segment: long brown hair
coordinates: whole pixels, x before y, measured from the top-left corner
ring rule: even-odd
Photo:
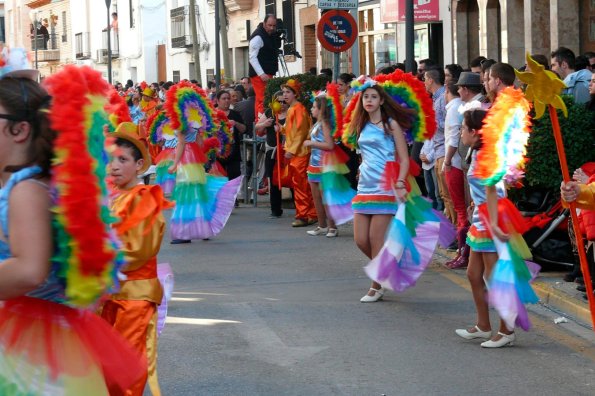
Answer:
[[[354,111],[352,125],[356,132],[358,140],[362,129],[370,119],[368,113],[363,106],[363,98],[364,92],[368,89],[372,89],[376,91],[384,101],[380,106],[383,128],[387,134],[390,130],[389,118],[397,122],[403,130],[410,129],[412,125],[415,112],[415,110],[403,107],[397,103],[385,92],[383,88],[378,85],[374,85],[361,92],[357,105]]]
[[[7,122],[8,133],[15,136],[19,133],[14,129],[18,123],[24,121],[29,123],[31,127],[31,137],[26,162],[22,164],[11,164],[5,167],[4,172],[14,172],[34,164],[39,165],[42,169],[41,176],[49,176],[53,152],[53,144],[56,134],[50,127],[47,110],[50,104],[50,98],[47,92],[36,82],[27,78],[9,78],[0,79],[0,103],[6,110],[7,114],[13,118]]]
[[[330,108],[327,104],[327,99],[325,94],[315,97],[314,102],[316,103],[319,110],[319,114],[317,120],[320,124],[324,124],[330,127],[331,117],[331,113]]]

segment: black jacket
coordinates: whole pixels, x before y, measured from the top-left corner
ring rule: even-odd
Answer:
[[[265,30],[261,22],[250,37],[250,41],[256,36],[260,36],[264,44],[264,45],[259,51],[257,58],[260,65],[265,73],[271,75],[275,75],[278,70],[278,60],[279,48],[281,44],[281,41],[277,34],[269,35]],[[252,77],[258,75],[250,63],[249,68],[249,76]]]

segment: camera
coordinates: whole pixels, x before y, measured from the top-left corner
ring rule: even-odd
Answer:
[[[278,48],[281,48],[281,45],[283,45],[282,51],[282,55],[292,55],[298,58],[302,58],[301,54],[297,50],[296,52],[295,46],[293,42],[287,42],[287,30],[284,25],[283,20],[277,17],[277,29],[275,33],[275,38],[278,39]]]

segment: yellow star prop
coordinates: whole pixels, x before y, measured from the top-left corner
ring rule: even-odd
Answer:
[[[277,115],[281,110],[282,105],[280,104],[282,103],[278,102],[276,97],[274,95],[270,104],[270,108],[273,114],[273,115]]]
[[[566,118],[568,115],[567,108],[559,95],[562,89],[566,88],[565,84],[553,72],[546,70],[544,66],[538,63],[527,52],[526,56],[528,72],[520,72],[515,69],[515,73],[520,80],[527,85],[525,95],[528,100],[534,103],[537,119],[541,118],[545,111],[546,105],[552,105],[554,108],[561,109]]]

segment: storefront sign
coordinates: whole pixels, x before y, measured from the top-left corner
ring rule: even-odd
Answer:
[[[358,7],[358,0],[318,0],[318,9],[357,9]]]
[[[317,37],[322,46],[329,51],[334,52],[343,52],[350,48],[354,43],[358,33],[356,22],[349,12],[340,10],[331,10],[324,13],[318,23],[316,31]]]
[[[380,19],[382,23],[405,22],[406,18],[405,14],[406,10],[406,0],[380,0]],[[439,0],[413,0],[414,6],[414,22],[424,23],[440,21],[439,10]]]

